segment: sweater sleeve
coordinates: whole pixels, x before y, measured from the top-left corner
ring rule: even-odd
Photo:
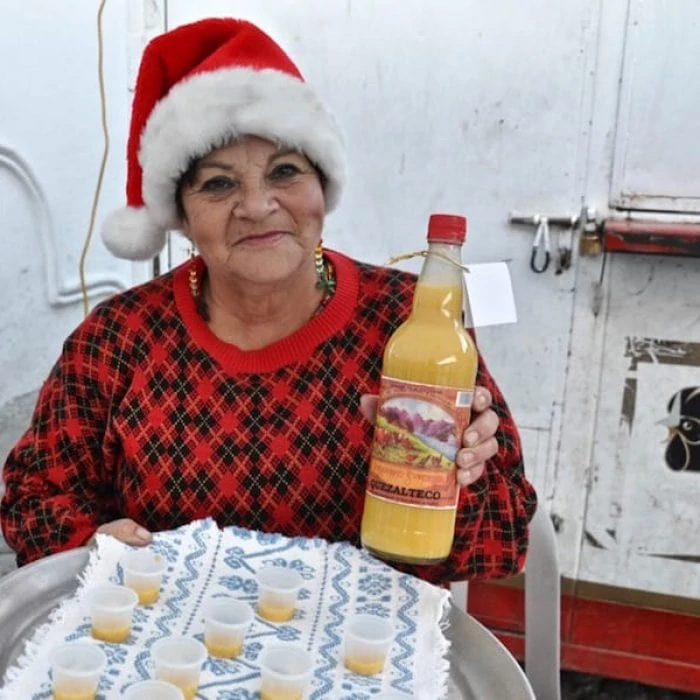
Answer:
[[[496,436],[499,446],[498,454],[487,462],[483,475],[474,483],[460,490],[453,547],[449,558],[441,564],[427,567],[400,567],[430,582],[445,584],[452,581],[497,578],[503,578],[520,572],[524,567],[528,542],[528,525],[537,507],[537,497],[534,489],[525,477],[522,451],[518,431],[503,395],[480,357],[476,384],[487,388],[492,394],[492,408],[499,417],[499,426]]]
[[[105,376],[102,349],[105,340],[90,324],[89,319],[66,340],[61,355],[41,389],[30,427],[11,451],[4,466],[5,493],[0,508],[0,520],[4,535],[10,547],[15,550],[19,566],[49,554],[83,545],[101,523],[115,518],[116,508],[106,473],[102,443],[109,412],[109,401],[105,400],[100,389],[100,375]]]

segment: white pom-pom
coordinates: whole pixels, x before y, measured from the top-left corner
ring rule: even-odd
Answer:
[[[104,222],[101,233],[104,244],[111,253],[117,257],[130,260],[147,260],[156,256],[164,247],[166,240],[166,231],[153,221],[144,207],[125,207],[110,214]]]

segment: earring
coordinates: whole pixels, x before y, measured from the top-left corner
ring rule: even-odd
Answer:
[[[319,240],[314,252],[314,260],[317,279],[316,286],[318,288],[324,288],[326,285],[326,278],[323,259],[323,251],[322,242]]]
[[[192,297],[196,300],[199,295],[199,283],[196,262],[196,257],[194,247],[190,247],[189,275],[189,286]]]
[[[322,241],[319,241],[314,252],[314,260],[317,279],[316,288],[325,290],[327,296],[331,294],[335,291],[335,281],[331,271],[330,264],[327,266],[324,260]]]

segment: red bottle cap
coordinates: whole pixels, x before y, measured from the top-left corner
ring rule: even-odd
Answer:
[[[467,222],[467,218],[459,215],[437,214],[432,214],[429,219],[427,239],[429,243],[464,243],[466,236]]]

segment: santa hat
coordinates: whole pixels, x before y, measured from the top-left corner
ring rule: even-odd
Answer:
[[[127,206],[109,215],[103,226],[102,234],[105,245],[117,257],[142,261],[158,254],[165,244],[166,231],[179,228],[175,197],[177,182],[193,160],[244,135],[255,135],[303,152],[324,174],[326,207],[328,211],[338,203],[344,180],[344,148],[341,132],[333,117],[305,82],[295,64],[269,36],[249,22],[218,17],[185,25],[157,37],[148,44],[143,55],[133,100],[131,125],[127,148]]]

